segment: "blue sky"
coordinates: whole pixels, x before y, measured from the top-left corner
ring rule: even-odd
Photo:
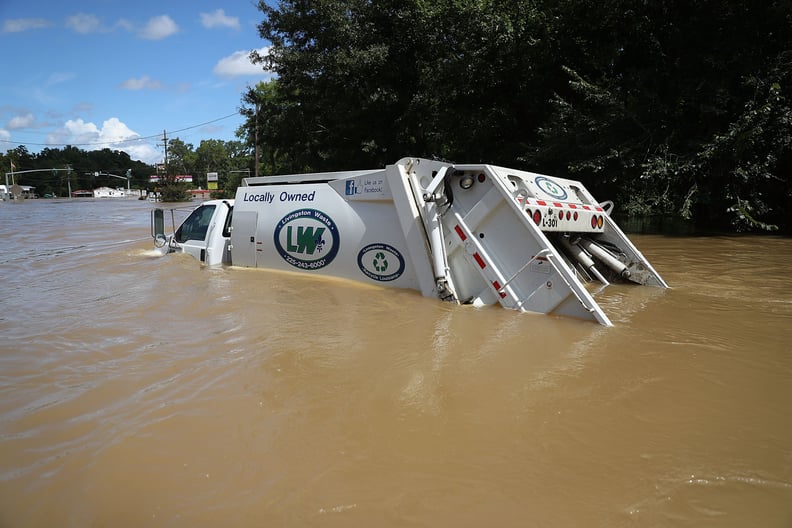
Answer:
[[[264,18],[253,0],[239,0],[235,2],[163,0],[74,0],[0,0],[0,153],[24,144],[30,152],[72,145],[87,150],[107,148],[129,152],[131,158],[154,164],[163,158],[162,133],[198,147],[202,139],[233,140],[242,119],[238,114],[243,90],[268,77],[259,65],[252,65],[246,56],[254,49],[266,53],[266,42],[259,37],[255,26]]]

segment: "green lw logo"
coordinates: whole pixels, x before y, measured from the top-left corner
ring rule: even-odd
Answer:
[[[376,243],[365,246],[358,254],[358,265],[361,272],[369,278],[376,281],[385,282],[396,280],[403,274],[405,267],[405,262],[403,257],[397,249],[387,244],[381,243]]]
[[[315,229],[313,226],[297,226],[296,238],[293,234],[292,230],[294,226],[289,225],[287,228],[287,251],[291,253],[304,254],[313,255],[317,248],[321,251],[325,243],[324,239],[322,238],[325,228],[321,227]]]
[[[301,209],[288,214],[280,220],[276,226],[274,234],[274,244],[276,249],[286,262],[295,267],[305,270],[314,270],[322,268],[330,264],[337,255],[340,245],[339,233],[336,224],[323,212],[313,209]]]

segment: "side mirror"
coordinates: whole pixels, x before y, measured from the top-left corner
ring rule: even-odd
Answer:
[[[151,233],[155,240],[161,237],[164,239],[164,234],[165,230],[164,225],[164,209],[157,208],[152,211],[152,216]]]
[[[154,241],[156,249],[157,248],[161,248],[166,244],[167,240],[164,234],[156,234],[155,237]]]

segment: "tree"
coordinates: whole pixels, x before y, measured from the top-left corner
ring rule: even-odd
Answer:
[[[592,2],[588,0],[557,0],[541,3],[524,0],[417,0],[370,2],[366,0],[283,0],[275,7],[262,0],[258,5],[264,16],[258,33],[272,44],[268,55],[254,57],[277,78],[244,94],[247,136],[256,125],[267,164],[295,172],[378,166],[408,155],[505,164],[581,179],[599,194],[617,199],[623,211],[634,214],[667,214],[733,228],[792,228],[789,211],[790,136],[788,90],[790,79],[788,27],[792,19],[792,4],[776,0],[758,4],[744,0],[684,2],[680,0]]]
[[[770,189],[782,186],[777,180],[790,163],[788,107],[780,87],[789,85],[788,40],[785,36],[792,16],[792,6],[782,2],[755,3],[739,0],[724,2],[685,2],[669,1],[646,3],[624,0],[605,4],[572,0],[555,3],[548,13],[554,22],[552,52],[567,77],[566,85],[557,84],[552,101],[554,110],[540,128],[541,140],[530,154],[539,164],[566,171],[588,183],[605,182],[611,194],[632,213],[666,213],[722,227],[730,221],[738,228],[773,228],[758,216],[779,220],[789,202],[783,193],[770,193]]]
[[[168,141],[168,148],[167,169],[170,174],[192,175],[196,168],[197,158],[192,144],[188,144],[178,138],[173,138]]]
[[[269,54],[258,58],[265,67],[277,75],[278,80],[260,89],[259,109],[264,121],[266,144],[278,162],[287,160],[289,170],[296,171],[352,168],[391,162],[414,150],[416,136],[405,132],[403,119],[407,114],[418,75],[414,67],[419,31],[415,26],[423,21],[423,2],[394,0],[372,3],[365,0],[318,0],[307,7],[302,1],[283,1],[276,9],[262,1],[258,3],[266,18],[259,26],[260,35],[272,43]]]
[[[107,149],[95,151],[84,151],[71,145],[61,148],[45,148],[36,154],[29,153],[26,147],[20,146],[0,156],[0,164],[9,167],[5,170],[10,172],[10,162],[12,158],[16,171],[35,169],[62,169],[71,168],[71,172],[59,171],[49,171],[21,174],[17,175],[17,183],[34,186],[38,195],[51,194],[58,196],[68,196],[69,184],[73,190],[84,188],[91,189],[100,184],[117,186],[119,182],[110,178],[96,180],[95,172],[108,172],[123,176],[130,170],[132,175],[131,186],[137,188],[145,188],[148,183],[148,177],[152,172],[152,167],[138,160],[132,160],[126,152]]]
[[[246,155],[255,154],[256,142],[259,148],[259,174],[273,174],[293,172],[299,172],[310,167],[298,161],[304,157],[297,151],[303,149],[300,134],[295,132],[294,127],[287,126],[286,119],[294,113],[288,110],[289,102],[279,91],[279,81],[259,82],[255,87],[247,89],[243,95],[241,111],[247,120],[237,132],[237,136],[243,138],[247,147]],[[237,169],[250,168],[252,174],[256,174],[254,158],[250,167],[237,167]]]
[[[207,172],[223,172],[229,167],[230,163],[229,154],[227,150],[225,142],[221,140],[211,139],[209,140],[202,140],[195,153],[196,165],[204,178]]]

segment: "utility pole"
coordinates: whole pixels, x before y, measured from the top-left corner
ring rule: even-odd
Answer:
[[[168,161],[167,146],[167,141],[166,132],[167,131],[163,130],[163,136],[164,154],[164,158],[165,172],[167,176]]]
[[[69,199],[73,198],[72,197],[72,194],[70,180],[70,176],[72,172],[72,169],[70,165],[67,165],[67,178],[69,195]]]

